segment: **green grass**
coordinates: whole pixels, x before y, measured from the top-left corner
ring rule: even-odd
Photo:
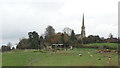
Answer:
[[[118,65],[118,58],[117,54],[113,53],[105,53],[101,54],[97,53],[96,55],[96,49],[82,48],[75,48],[74,50],[64,51],[64,50],[56,52],[57,53],[54,53],[50,51],[43,52],[39,52],[35,50],[21,50],[23,51],[19,50],[10,52],[3,53],[2,58],[3,59],[2,64],[4,66],[113,66]],[[112,56],[112,58],[109,62],[111,63],[107,63],[108,59],[108,56]],[[81,56],[77,55],[80,54],[79,53],[83,55]],[[90,56],[92,53],[93,57]],[[102,60],[97,60],[100,58]],[[90,54],[87,53],[90,52]]]
[[[86,46],[105,46],[114,47],[118,47],[120,45],[117,43],[94,43],[90,44],[86,44]]]

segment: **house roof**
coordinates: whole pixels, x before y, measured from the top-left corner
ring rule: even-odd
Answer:
[[[65,45],[63,44],[51,44],[54,45]]]

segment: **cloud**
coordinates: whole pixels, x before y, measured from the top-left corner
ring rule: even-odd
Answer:
[[[96,0],[1,0],[1,7],[0,9],[3,11],[0,11],[2,18],[1,16],[0,20],[2,23],[2,28],[0,31],[2,31],[2,33],[3,43],[6,44],[7,42],[11,42],[15,43],[19,41],[20,38],[24,37],[28,37],[27,34],[30,31],[37,31],[40,35],[43,34],[44,34],[45,29],[48,25],[52,25],[56,30],[56,32],[60,32],[62,31],[64,27],[69,27],[74,30],[76,34],[79,34],[81,32],[82,18],[83,11],[85,15],[85,19],[86,33],[88,35],[93,34],[97,34],[101,36],[106,37],[110,34],[108,33],[113,33],[113,35],[117,36],[117,32],[118,25],[117,21],[118,13],[117,9],[118,11],[117,3],[118,5],[118,0]]]

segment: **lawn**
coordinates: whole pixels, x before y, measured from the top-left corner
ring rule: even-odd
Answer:
[[[40,52],[36,50],[17,50],[10,52],[6,52],[2,54],[2,65],[5,66],[117,66],[118,64],[118,55],[115,53],[107,53],[99,54],[101,53],[96,53],[97,50],[96,49],[84,48],[74,48],[74,50],[69,50],[65,51],[65,50],[58,51],[55,53],[50,51]],[[109,55],[110,56],[112,57],[111,60],[108,60]],[[82,56],[79,56],[79,54],[82,54]],[[93,57],[89,56],[92,55],[93,55]]]

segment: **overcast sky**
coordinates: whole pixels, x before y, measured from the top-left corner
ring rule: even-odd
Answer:
[[[87,36],[92,34],[93,35],[98,35],[101,37],[108,37],[109,33],[112,33],[116,38],[118,35],[118,1],[120,0],[0,0],[0,20],[1,24],[0,25],[1,26],[0,33],[1,31],[0,36],[2,35],[2,39],[0,39],[1,42],[2,40],[2,44],[6,44],[10,41],[13,45],[19,42],[19,39],[25,37],[27,38],[28,36],[28,32],[31,31],[37,31],[39,34],[40,35],[44,34],[45,28],[49,25],[53,26],[55,28],[56,32],[62,32],[62,31],[64,27],[68,27],[74,30],[76,34],[80,34],[81,33],[82,17],[84,11],[86,34]]]

